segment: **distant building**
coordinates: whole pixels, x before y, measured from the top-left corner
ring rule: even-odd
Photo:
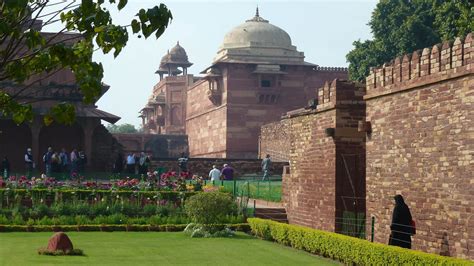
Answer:
[[[299,51],[292,43],[289,34],[261,17],[257,9],[255,16],[227,33],[221,46],[211,65],[200,73],[205,75],[199,78],[187,74],[187,69],[191,64],[184,49],[178,44],[164,56],[157,72],[160,76],[160,81],[154,88],[148,103],[141,111],[143,126],[147,132],[161,134],[187,134],[189,144],[190,157],[249,158],[257,158],[260,127],[266,123],[279,120],[282,114],[306,104],[309,100],[313,99],[316,88],[321,87],[325,81],[336,78],[347,79],[347,68],[339,68],[323,67],[304,61],[304,53]]]

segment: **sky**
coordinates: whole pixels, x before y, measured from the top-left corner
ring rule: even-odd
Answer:
[[[99,109],[112,113],[121,117],[117,124],[129,123],[138,127],[141,123],[138,112],[145,106],[154,86],[159,80],[159,76],[153,73],[158,69],[161,57],[178,42],[187,52],[189,61],[195,64],[188,69],[188,74],[196,75],[210,65],[226,33],[246,20],[252,18],[258,5],[261,17],[284,30],[290,35],[293,45],[305,54],[305,61],[324,66],[347,66],[345,56],[352,48],[353,41],[371,39],[372,35],[367,24],[377,1],[348,0],[278,1],[231,1],[227,0],[215,1],[171,1],[129,0],[127,6],[119,12],[113,7],[109,7],[115,24],[128,25],[140,8],[150,8],[162,2],[166,4],[173,14],[173,20],[165,32],[158,40],[154,37],[146,39],[137,37],[131,34],[127,45],[115,60],[112,54],[103,55],[100,51],[95,53],[94,60],[102,62],[104,69],[104,82],[110,86],[109,90],[97,103]]]

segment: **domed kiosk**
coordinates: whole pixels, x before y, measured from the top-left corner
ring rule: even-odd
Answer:
[[[255,16],[251,19],[247,20],[242,24],[234,28],[226,34],[215,58],[213,62],[266,62],[270,61],[274,63],[283,62],[304,64],[304,53],[297,51],[296,47],[292,44],[291,39],[288,33],[282,29],[272,24],[260,16],[257,8]]]

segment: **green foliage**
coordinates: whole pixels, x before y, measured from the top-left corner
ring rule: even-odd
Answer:
[[[374,38],[373,40],[362,41],[358,40],[353,43],[354,47],[346,56],[349,66],[349,75],[352,80],[364,81],[369,72],[370,67],[376,67],[390,61],[395,57],[448,40],[453,39],[458,36],[465,36],[470,32],[474,31],[474,5],[472,1],[466,0],[455,0],[451,1],[437,0],[402,0],[398,1],[382,0],[377,5],[369,22]]]
[[[185,203],[185,210],[188,215],[194,222],[202,224],[209,224],[216,223],[219,219],[219,217],[236,213],[237,207],[230,194],[219,192],[207,192],[205,193],[199,193],[187,199]]]
[[[229,226],[224,226],[220,224],[216,224],[204,225],[201,224],[189,223],[184,230],[184,233],[188,235],[193,238],[200,238],[223,237],[231,237],[235,235],[235,232],[228,227]]]
[[[61,8],[56,7],[61,3],[53,3],[49,1],[21,0],[23,1],[1,1],[0,40],[0,81],[9,81],[14,83],[14,92],[0,91],[0,112],[2,116],[11,117],[17,124],[33,120],[33,112],[30,104],[25,104],[21,98],[22,94],[31,94],[30,90],[37,90],[41,88],[33,86],[43,79],[61,69],[69,69],[74,73],[76,81],[86,104],[95,103],[102,91],[103,68],[101,64],[93,61],[92,56],[94,50],[98,48],[104,53],[112,52],[116,58],[127,44],[129,37],[127,28],[131,27],[132,34],[148,37],[154,34],[158,38],[166,29],[172,18],[172,14],[164,4],[147,9],[140,9],[133,20],[126,26],[114,24],[109,11],[105,6],[105,0],[98,1],[86,0],[74,5],[64,3]],[[75,111],[73,105],[68,103],[61,103],[50,109],[44,120],[46,125],[54,122],[69,124],[75,120]],[[63,29],[59,32],[70,31],[79,33],[66,38],[42,34],[32,26],[42,17],[53,17],[44,21],[43,24],[62,23]],[[109,0],[109,4],[116,5],[119,11],[127,5],[127,0]],[[25,85],[26,81],[33,77],[33,83]],[[53,12],[47,7],[55,5]],[[28,48],[26,53],[24,47]]]
[[[62,250],[54,251],[50,251],[46,248],[41,248],[37,250],[39,255],[59,256],[83,256],[85,255],[83,251],[80,249],[75,249],[63,251]]]
[[[138,131],[135,127],[134,125],[125,123],[125,124],[116,125],[114,124],[110,124],[106,126],[107,130],[111,133],[137,133]]]
[[[65,232],[72,231],[104,231],[108,232],[115,231],[145,231],[168,232],[181,232],[186,228],[187,224],[159,224],[161,225],[153,224],[89,224],[85,225],[80,225],[7,225],[0,225],[0,232],[44,232],[61,231]],[[250,232],[250,226],[247,224],[222,224],[218,225],[213,225],[219,228],[224,228],[228,227],[230,230],[246,232]]]
[[[473,265],[469,261],[436,255],[382,244],[369,242],[364,240],[330,232],[322,231],[295,225],[291,225],[255,218],[249,218],[248,222],[254,235],[263,239],[270,240],[315,254],[341,261],[343,263],[349,265]]]

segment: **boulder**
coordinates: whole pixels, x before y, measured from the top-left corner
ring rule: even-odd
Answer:
[[[67,235],[63,232],[57,232],[49,239],[48,244],[47,250],[51,252],[53,252],[61,250],[64,252],[73,250],[73,245],[71,241]]]

